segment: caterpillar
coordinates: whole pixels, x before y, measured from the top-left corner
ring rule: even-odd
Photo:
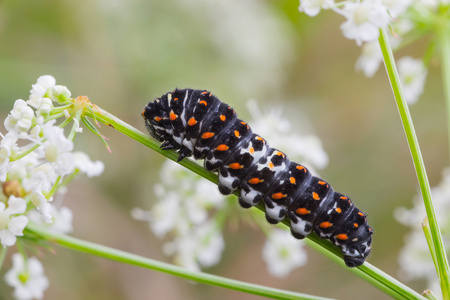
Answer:
[[[359,210],[348,197],[335,191],[326,181],[311,174],[307,168],[297,163],[290,161],[284,153],[269,146],[265,139],[253,132],[248,124],[237,117],[235,110],[223,102],[206,90],[184,89],[175,89],[148,103],[142,113],[146,127],[152,137],[162,143],[161,148],[165,150],[174,150],[179,152],[178,161],[193,155],[195,159],[204,159],[205,169],[218,173],[219,191],[226,196],[240,189],[239,203],[244,208],[248,208],[262,201],[265,205],[266,218],[269,223],[275,224],[281,221],[287,216],[290,220],[291,234],[301,240],[314,231],[323,239],[327,239],[341,249],[346,266],[351,267],[361,266],[370,253],[373,231],[368,225],[366,215]]]

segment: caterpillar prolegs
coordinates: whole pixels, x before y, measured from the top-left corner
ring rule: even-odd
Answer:
[[[218,172],[220,193],[226,195],[240,189],[239,203],[242,207],[248,208],[257,204],[261,201],[265,204],[267,221],[273,224],[280,222],[287,216],[290,220],[291,231],[294,237],[301,239],[314,231],[322,238],[329,240],[341,249],[347,267],[355,267],[363,264],[370,252],[373,231],[369,226],[365,215],[353,203],[348,197],[335,191],[326,181],[312,175],[304,166],[290,161],[284,153],[269,146],[265,139],[253,132],[247,123],[237,118],[235,110],[207,91],[190,89],[176,89],[149,103],[142,112],[146,126],[151,136],[162,143],[161,148],[179,151],[179,160],[193,155],[195,159],[204,159],[205,169]]]

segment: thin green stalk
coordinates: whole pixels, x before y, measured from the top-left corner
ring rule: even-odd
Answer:
[[[193,272],[180,267],[150,259],[123,251],[82,240],[68,236],[49,232],[30,224],[25,229],[25,235],[34,236],[46,241],[58,244],[63,247],[97,256],[119,262],[129,264],[163,272],[189,280],[211,285],[222,287],[275,299],[291,299],[330,300],[330,298],[326,298],[291,292],[243,282],[201,272]]]
[[[442,71],[444,94],[447,112],[447,130],[449,135],[448,140],[449,146],[448,150],[450,154],[450,40],[449,33],[444,26],[439,32],[438,39],[439,39],[439,43],[441,47],[442,63]]]
[[[5,247],[1,247],[0,252],[0,270],[1,270],[6,256],[7,250],[9,248]]]
[[[449,268],[441,233],[435,214],[431,197],[430,187],[420,149],[410,113],[402,91],[401,85],[394,58],[388,39],[387,33],[385,29],[381,29],[379,41],[382,51],[386,68],[402,122],[412,157],[419,184],[424,202],[427,215],[433,240],[433,245],[435,250],[438,267],[437,271],[443,294],[443,299],[448,300],[450,299],[449,291],[447,287],[450,285],[449,278]]]
[[[312,247],[327,257],[341,265],[346,269],[354,273],[374,286],[396,299],[407,299],[416,300],[425,298],[418,293],[403,284],[375,267],[366,262],[363,265],[356,268],[346,268],[342,259],[342,255],[338,249],[331,242],[321,239],[315,233],[308,235],[307,243]],[[177,162],[178,155],[175,151],[160,150],[160,143],[152,139],[147,135],[100,108],[96,107],[94,112],[97,120],[111,127],[137,141],[166,157]],[[210,181],[217,184],[218,180],[217,175],[208,171],[193,161],[185,158],[179,164],[183,166]],[[255,207],[264,211],[264,206],[261,204]],[[87,116],[92,117],[92,113],[85,112]],[[289,224],[285,219],[284,223],[289,227]]]

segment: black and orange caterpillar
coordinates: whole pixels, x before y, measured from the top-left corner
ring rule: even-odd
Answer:
[[[265,203],[267,221],[274,225],[289,216],[293,236],[299,239],[304,238],[314,230],[321,238],[327,239],[341,248],[347,267],[355,267],[363,264],[370,252],[373,231],[368,225],[366,217],[352,202],[348,197],[334,191],[326,181],[314,176],[303,166],[289,160],[283,152],[270,147],[264,139],[252,131],[247,123],[237,118],[235,110],[207,91],[190,89],[176,89],[149,103],[142,112],[146,126],[151,136],[162,143],[161,148],[167,150],[175,150],[179,152],[179,160],[194,155],[194,159],[205,159],[204,164],[207,170],[218,172],[220,193],[227,195],[240,188],[239,204],[245,209],[258,204],[261,200]]]

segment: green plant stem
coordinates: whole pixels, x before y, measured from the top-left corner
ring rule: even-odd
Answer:
[[[321,239],[314,233],[309,235],[306,241],[310,246],[332,260],[341,265],[346,269],[354,273],[382,291],[396,299],[425,299],[424,297],[395,279],[373,266],[366,262],[363,265],[356,268],[346,268],[342,259],[342,255],[338,248],[328,241]],[[177,161],[178,155],[175,151],[160,150],[160,143],[152,139],[147,135],[109,113],[98,107],[95,107],[94,113],[97,120],[111,127],[150,148],[173,161]],[[190,170],[210,181],[217,184],[218,180],[217,175],[208,171],[193,161],[185,158],[179,163]],[[264,207],[261,203],[257,208],[264,211]],[[92,113],[86,112],[86,116],[93,117]],[[283,223],[289,227],[288,221],[284,220]]]
[[[35,225],[29,224],[25,230],[25,234],[29,236],[33,236],[46,241],[54,243],[67,248],[97,256],[115,261],[142,267],[163,272],[193,281],[231,289],[271,298],[276,299],[293,299],[330,300],[330,298],[317,297],[304,294],[291,292],[243,282],[200,272],[193,272],[180,267],[150,259],[123,251],[82,240],[68,236],[49,232],[41,228],[36,227]]]
[[[1,247],[0,252],[0,270],[1,270],[5,259],[8,247]]]
[[[450,154],[450,40],[449,33],[444,26],[439,32],[438,39],[439,39],[439,43],[441,47],[442,63],[442,73],[444,94],[447,112],[447,130],[449,135],[448,140],[449,146],[448,150]]]
[[[422,195],[424,202],[427,215],[433,240],[433,245],[436,255],[438,267],[437,271],[443,294],[443,299],[450,300],[450,295],[447,287],[449,286],[449,268],[441,233],[435,214],[431,197],[430,187],[425,168],[417,138],[410,113],[402,91],[401,85],[394,58],[388,39],[387,33],[385,29],[381,29],[379,41],[382,51],[386,68],[402,122],[410,150]]]

